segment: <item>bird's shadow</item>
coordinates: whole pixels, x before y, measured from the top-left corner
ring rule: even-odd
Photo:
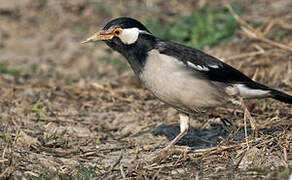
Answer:
[[[181,140],[176,143],[176,145],[187,146],[191,147],[194,150],[198,149],[202,149],[210,147],[216,147],[222,140],[231,138],[233,142],[241,142],[245,137],[245,132],[244,127],[237,128],[233,126],[233,128],[237,133],[231,133],[225,125],[220,123],[212,123],[206,128],[200,128],[190,127],[189,131]],[[157,136],[164,136],[170,141],[174,139],[180,132],[180,128],[179,124],[172,125],[162,124],[150,131],[141,131],[133,136],[138,136],[147,133],[151,132],[152,135]],[[259,135],[266,134],[271,134],[275,131],[280,130],[280,129],[274,127],[272,128],[264,128],[259,131]],[[253,131],[250,126],[247,129],[247,134],[248,136],[252,135]]]
[[[209,147],[213,147],[217,145],[222,139],[223,138],[228,138],[229,134],[229,133],[221,124],[217,123],[213,123],[209,125],[211,126],[210,127],[201,129],[202,128],[196,128],[191,126],[189,132],[181,139],[176,144],[176,145],[187,146],[191,147],[194,149],[201,149]],[[172,125],[162,124],[156,128],[152,131],[152,135],[157,136],[157,135],[164,136],[170,141],[174,139],[180,132],[180,128],[179,124]]]

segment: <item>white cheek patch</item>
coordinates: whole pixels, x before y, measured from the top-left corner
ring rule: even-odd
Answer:
[[[120,35],[119,37],[124,44],[131,44],[135,43],[138,38],[139,34],[139,29],[137,28],[130,28],[126,29],[123,29],[123,31]]]

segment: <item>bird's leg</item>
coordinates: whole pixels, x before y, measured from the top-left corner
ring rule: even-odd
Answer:
[[[179,114],[180,122],[180,132],[166,147],[159,151],[160,152],[155,153],[156,155],[152,158],[146,160],[148,162],[155,162],[160,161],[167,158],[167,157],[171,154],[167,153],[169,149],[177,143],[188,131],[190,127],[190,122],[189,115],[182,113]]]
[[[167,151],[174,145],[185,135],[186,135],[190,127],[190,119],[189,115],[182,113],[179,114],[180,122],[180,133],[163,149],[162,150],[161,152],[166,151]]]
[[[180,126],[180,133],[164,148],[158,152],[154,153],[156,154],[154,157],[150,158],[150,162],[148,159],[145,161],[153,163],[154,162],[160,161],[167,158],[167,157],[172,154],[167,153],[169,152],[167,151],[173,146],[185,135],[186,135],[190,128],[190,119],[189,115],[182,113],[179,114]]]

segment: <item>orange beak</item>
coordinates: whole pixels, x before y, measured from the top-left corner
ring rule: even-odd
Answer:
[[[90,37],[86,39],[87,40],[81,42],[82,44],[86,43],[99,41],[113,39],[111,38],[115,35],[111,32],[112,33],[107,33],[103,31],[99,32],[98,32],[94,34]]]

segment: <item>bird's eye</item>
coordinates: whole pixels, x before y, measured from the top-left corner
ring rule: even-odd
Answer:
[[[119,36],[122,32],[122,30],[120,29],[116,29],[113,31],[114,35]]]

